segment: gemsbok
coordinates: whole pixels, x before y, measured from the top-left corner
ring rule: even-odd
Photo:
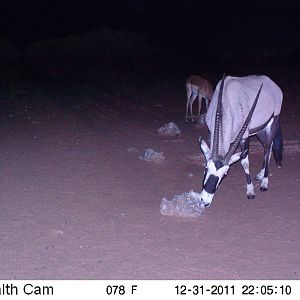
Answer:
[[[214,194],[222,180],[227,174],[230,165],[241,159],[241,164],[245,172],[247,185],[247,196],[249,200],[255,198],[254,188],[249,172],[249,161],[248,157],[250,141],[250,136],[256,135],[264,148],[264,158],[261,171],[255,178],[261,181],[260,190],[267,191],[268,187],[268,182],[269,162],[272,154],[272,150],[278,167],[281,168],[282,152],[283,148],[281,131],[279,119],[282,104],[283,94],[281,90],[271,79],[266,76],[226,77],[224,75],[222,80],[220,80],[213,95],[206,117],[206,123],[210,132],[210,148],[200,136],[199,140],[199,144],[206,160],[206,167],[203,182],[203,188],[201,194],[201,199],[206,206],[210,206],[213,200]],[[239,145],[241,146],[241,152],[234,153]]]
[[[198,98],[198,113],[197,118],[199,118],[201,109],[202,99],[203,98],[205,99],[206,105],[206,111],[208,108],[208,106],[213,94],[213,88],[210,82],[206,79],[200,76],[194,75],[193,75],[186,79],[186,91],[187,95],[186,110],[185,121],[187,124],[188,120],[188,113],[190,110],[190,117],[193,123],[194,119],[192,106],[193,108],[193,106],[194,101]]]

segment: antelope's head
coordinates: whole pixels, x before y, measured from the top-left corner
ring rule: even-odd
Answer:
[[[200,136],[199,141],[200,148],[205,156],[206,162],[205,173],[204,171],[203,188],[201,194],[201,199],[208,208],[211,204],[215,193],[217,189],[221,182],[227,174],[230,166],[231,165],[240,159],[242,152],[236,153],[235,152],[248,126],[256,106],[262,88],[262,84],[259,90],[254,101],[250,111],[243,125],[234,142],[230,146],[229,150],[224,156],[219,154],[219,146],[220,126],[222,118],[222,97],[224,85],[225,75],[224,75],[221,83],[219,92],[218,99],[213,137],[213,142],[210,149],[204,140]],[[227,126],[224,123],[223,126]]]

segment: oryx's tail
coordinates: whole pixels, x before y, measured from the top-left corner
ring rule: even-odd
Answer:
[[[272,146],[273,153],[276,163],[279,168],[281,168],[282,155],[283,149],[282,134],[280,124],[278,119],[277,127],[276,125],[275,137],[273,143],[273,148]]]

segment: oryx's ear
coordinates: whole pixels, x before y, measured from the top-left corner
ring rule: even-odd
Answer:
[[[240,159],[242,152],[238,152],[238,153],[233,154],[230,159],[228,165],[230,165],[236,162]]]
[[[201,138],[201,135],[199,138],[199,144],[200,148],[204,155],[207,162],[211,157],[211,152],[208,146],[205,141]]]

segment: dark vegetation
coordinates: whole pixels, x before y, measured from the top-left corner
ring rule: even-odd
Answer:
[[[265,74],[276,77],[283,73],[288,76],[295,77],[299,63],[298,47],[267,46],[263,43],[253,44],[248,47],[238,47],[237,43],[229,44],[226,36],[220,36],[218,41],[212,40],[210,44],[197,47],[188,45],[184,39],[182,43],[175,39],[168,41],[168,39],[159,42],[149,35],[122,30],[113,30],[103,29],[77,35],[34,42],[24,47],[17,47],[5,40],[0,40],[0,55],[1,81],[2,89],[24,78],[26,82],[53,81],[93,87],[102,92],[109,94],[162,91],[169,93],[176,88],[182,89],[184,79],[191,74],[201,74],[208,77],[215,84],[225,71],[229,75]]]

